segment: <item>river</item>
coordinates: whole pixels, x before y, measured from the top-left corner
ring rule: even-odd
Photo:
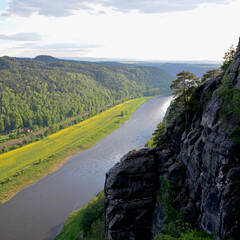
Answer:
[[[94,145],[92,148],[85,150],[74,156],[68,161],[57,171],[43,178],[34,184],[22,190],[7,202],[0,205],[0,240],[52,240],[60,232],[65,222],[70,214],[83,206],[89,201],[103,188],[105,179],[105,173],[126,153],[130,150],[144,146],[145,142],[150,139],[157,125],[162,119],[171,99],[170,95],[149,100],[140,106],[133,114],[128,121],[124,123],[121,127]]]

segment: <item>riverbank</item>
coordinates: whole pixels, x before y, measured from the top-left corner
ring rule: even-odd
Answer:
[[[105,239],[104,218],[104,201],[105,199],[104,192],[103,190],[89,202],[82,208],[71,214],[65,224],[60,234],[56,236],[55,240],[77,240],[80,236],[84,236],[87,239],[96,239],[101,240]]]
[[[68,218],[63,227],[61,231],[53,240],[76,240],[81,239],[94,240],[92,239],[105,240],[105,229],[104,202],[105,198],[103,189],[99,194],[93,197],[88,203],[78,210],[72,213]],[[152,138],[145,144],[152,144]],[[170,97],[172,95],[164,95]],[[159,96],[151,98],[154,99]],[[165,109],[168,111],[169,107]],[[150,147],[156,147],[154,146],[147,146]]]
[[[92,146],[97,142],[121,126],[141,104],[147,100],[147,98],[141,98],[128,101],[122,104],[116,106],[108,110],[85,121],[58,132],[44,139],[26,146],[1,155],[0,158],[0,182],[1,186],[0,193],[0,202],[2,203],[6,201],[23,188],[34,183],[41,178],[55,171],[73,155]]]

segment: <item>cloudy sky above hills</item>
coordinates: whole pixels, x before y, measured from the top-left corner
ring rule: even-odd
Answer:
[[[233,43],[236,47],[240,33],[240,23],[239,18],[240,0],[122,0],[89,0],[85,1],[79,0],[1,0],[0,5],[0,56],[6,55],[10,56],[31,57],[41,54],[52,55],[56,57],[86,57],[109,58],[124,58],[144,60],[221,60],[224,53]]]

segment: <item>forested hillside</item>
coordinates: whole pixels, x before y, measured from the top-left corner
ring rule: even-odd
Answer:
[[[87,112],[94,114],[109,105],[113,105],[119,102],[137,97],[154,95],[169,92],[169,86],[174,77],[166,72],[157,68],[145,66],[113,65],[68,61],[62,61],[58,59],[47,56],[40,56],[34,59],[20,59],[5,57],[0,58],[0,132],[5,132],[14,129],[25,127],[35,128],[49,126],[60,122],[71,117]]]
[[[173,75],[175,75],[180,72],[184,70],[184,71],[188,71],[193,73],[198,77],[202,77],[203,74],[208,71],[214,69],[219,69],[221,65],[222,64],[208,64],[204,63],[200,64],[188,63],[156,63],[158,62],[154,63],[149,62],[147,63],[142,63],[142,65],[147,66],[152,66],[157,67]]]

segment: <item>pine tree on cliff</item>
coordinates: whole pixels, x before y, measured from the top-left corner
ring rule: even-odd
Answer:
[[[175,107],[182,108],[183,110],[187,126],[190,127],[188,124],[189,124],[187,110],[188,112],[189,102],[190,98],[193,92],[197,85],[199,85],[200,81],[194,74],[187,71],[183,71],[177,74],[178,79],[174,80],[173,82],[170,86],[171,90],[174,90],[173,94],[175,98]]]
[[[233,45],[231,45],[228,51],[224,53],[223,61],[224,60],[222,65],[221,67],[222,75],[223,77],[225,73],[231,63],[233,59],[237,49],[235,49]]]

